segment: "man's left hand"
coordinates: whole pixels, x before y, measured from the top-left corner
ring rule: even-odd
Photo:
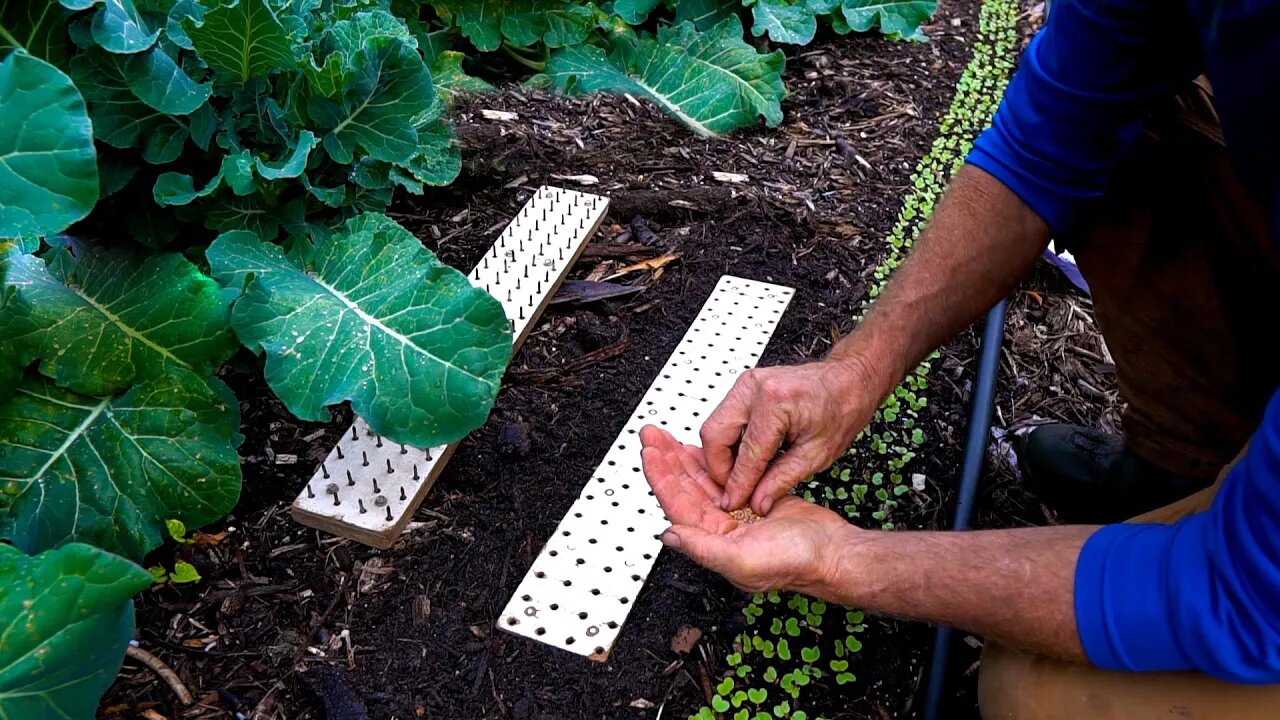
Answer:
[[[661,536],[664,544],[686,554],[700,564],[721,574],[739,588],[753,592],[780,589],[819,593],[833,572],[839,553],[834,550],[854,528],[834,512],[790,495],[779,498],[766,516],[752,523],[741,523],[718,505],[724,490],[709,477],[702,448],[680,444],[669,433],[650,425],[641,431],[643,467],[646,477],[672,526]]]

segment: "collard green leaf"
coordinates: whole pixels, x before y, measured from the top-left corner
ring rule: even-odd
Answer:
[[[305,170],[308,158],[317,143],[315,135],[304,129],[289,156],[277,162],[265,162],[259,158],[255,158],[255,167],[258,175],[267,180],[275,180],[298,177]]]
[[[0,717],[16,719],[62,718],[68,720],[92,720],[100,698],[115,678],[135,627],[132,597],[152,584],[149,573],[132,563],[86,544],[73,544],[29,558],[15,548],[0,545],[0,614],[6,628],[0,647]]]
[[[393,166],[391,178],[410,190],[414,190],[411,181],[437,187],[448,185],[455,180],[461,169],[461,153],[453,139],[452,129],[443,121],[437,120],[419,129],[419,150],[402,166]],[[421,186],[416,191],[421,193]]]
[[[0,58],[6,57],[11,50],[22,49],[31,55],[57,66],[62,66],[67,57],[67,24],[70,14],[56,2],[25,0],[0,0]]]
[[[183,20],[183,27],[199,55],[217,74],[220,79],[242,86],[253,78],[263,77],[272,70],[288,70],[297,66],[290,39],[284,28],[263,0],[222,0],[222,4],[205,12],[201,19],[189,18]]]
[[[380,42],[375,39],[362,49],[354,63],[354,69],[347,77],[341,100],[336,102],[322,97],[313,97],[308,109],[310,116],[328,130],[323,140],[324,149],[337,162],[350,165],[358,152],[386,162],[399,162],[415,153],[418,142],[416,126],[420,113],[434,105],[435,93],[430,74],[417,51],[398,42]]]
[[[144,139],[142,149],[143,158],[146,162],[157,165],[163,165],[173,162],[180,156],[189,133],[186,127],[172,118],[165,118],[165,121],[159,123],[150,130]]]
[[[99,196],[100,200],[114,194],[126,186],[135,176],[139,168],[138,164],[133,162],[108,148],[99,148],[98,158],[99,180]]]
[[[540,42],[552,49],[583,43],[595,26],[595,13],[591,7],[562,0],[517,0],[504,4],[500,28],[502,35],[515,45],[521,47],[530,47]]]
[[[163,18],[152,17],[143,11],[134,0],[60,0],[62,5],[71,10],[82,10],[101,5],[94,12],[90,28],[93,41],[109,53],[130,54],[144,51],[152,47],[159,37]]]
[[[505,40],[518,47],[528,47],[543,41],[549,47],[562,47],[583,42],[595,25],[595,11],[589,6],[570,0],[444,0],[433,4],[437,11],[453,20],[466,38],[481,52],[497,51]]]
[[[186,219],[202,217],[206,228],[222,232],[226,232],[239,230],[248,231],[264,241],[273,241],[277,238],[284,219],[278,208],[267,205],[259,195],[247,195],[242,197],[231,197],[219,198],[217,202],[207,203]]]
[[[162,45],[157,45],[148,51],[129,56],[123,67],[126,82],[137,98],[158,111],[172,115],[186,115],[192,113],[209,99],[212,91],[211,85],[198,83],[189,76]]]
[[[505,0],[444,0],[433,4],[437,11],[454,22],[469,41],[481,52],[491,52],[497,50],[502,44],[501,18],[504,13]]]
[[[464,55],[456,51],[444,51],[439,53],[430,69],[430,73],[434,83],[436,93],[445,103],[451,103],[459,93],[477,93],[494,91],[493,86],[481,79],[466,74],[462,66]]]
[[[1,291],[15,290],[13,311],[0,316],[0,334],[16,346],[22,366],[40,358],[39,370],[62,386],[88,395],[121,391],[135,382],[162,375],[175,366],[207,377],[232,354],[237,346],[228,323],[227,310],[217,284],[178,253],[145,254],[66,243],[49,251],[50,263],[12,247],[3,255],[7,270]]]
[[[165,29],[165,37],[179,47],[186,50],[193,50],[194,46],[182,22],[189,17],[196,24],[202,23],[206,8],[196,0],[177,0],[168,14]]]
[[[936,0],[843,0],[841,11],[843,17],[850,28],[855,31],[864,32],[878,26],[881,33],[890,36],[912,39],[921,37],[919,27],[936,12]]]
[[[93,140],[93,131],[84,100],[70,79],[55,67],[24,52],[12,52],[0,65],[0,105],[6,118],[0,125],[0,237],[40,236],[59,232],[87,215],[97,201],[99,180]]]
[[[624,19],[628,23],[632,25],[638,25],[644,22],[652,11],[660,4],[662,0],[615,0],[613,7],[613,12]]]
[[[742,7],[741,0],[680,0],[676,3],[674,23],[678,25],[685,22],[690,22],[699,30],[706,30],[714,27],[736,13]]]
[[[220,236],[206,252],[214,274],[225,286],[246,288],[233,307],[232,321],[243,344],[266,354],[266,380],[285,405],[299,418],[321,420],[330,417],[325,407],[346,400],[378,432],[397,442],[424,448],[456,440],[485,420],[511,352],[511,338],[503,309],[492,297],[472,286],[462,274],[441,264],[416,238],[384,215],[368,214],[349,219],[335,236],[318,240],[304,258],[286,257],[280,249],[243,232]]]
[[[187,139],[197,140],[190,131],[202,119],[205,123],[204,132],[212,131],[207,122],[214,111],[204,102],[191,114],[184,118],[166,113],[142,101],[132,85],[136,85],[144,92],[148,91],[147,78],[135,78],[128,68],[140,56],[111,54],[95,46],[72,57],[69,69],[77,86],[84,92],[92,122],[95,139],[116,148],[129,149],[141,145],[144,160],[153,164],[166,164],[175,160],[181,153]],[[155,86],[154,100],[164,103],[164,91]]]
[[[167,519],[177,519],[195,529],[229,513],[238,497],[241,481],[238,453],[232,443],[238,426],[238,405],[226,402],[196,375],[177,369],[135,385],[123,395],[99,397],[75,394],[34,373],[28,373],[13,395],[0,403],[0,511],[0,536],[26,552],[37,552],[69,542],[86,542],[137,561],[162,543]]]
[[[202,197],[208,196],[218,189],[222,183],[222,168],[204,185],[199,188],[194,187],[194,180],[190,175],[174,172],[166,172],[157,177],[153,187],[153,198],[159,206],[175,206],[186,205]]]
[[[699,32],[691,22],[659,30],[657,37],[640,37],[631,46],[622,41],[611,57],[595,46],[583,45],[556,51],[547,68],[561,90],[596,91],[631,94],[648,98],[699,135],[718,135],[752,124],[762,115],[771,127],[782,121],[781,100],[785,94],[781,78],[784,61],[781,51],[762,55],[742,40],[742,25],[736,16],[731,16],[709,31]]]
[[[756,0],[752,6],[753,20],[752,34],[758,37],[766,34],[776,42],[803,45],[812,41],[817,29],[817,19],[814,11],[806,0]]]

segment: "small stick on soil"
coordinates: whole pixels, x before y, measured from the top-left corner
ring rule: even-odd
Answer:
[[[175,672],[166,664],[155,656],[139,647],[129,645],[126,651],[126,656],[148,667],[167,683],[183,705],[188,706],[194,703],[194,697]]]

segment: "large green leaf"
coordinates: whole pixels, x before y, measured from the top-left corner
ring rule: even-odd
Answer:
[[[135,62],[140,56],[112,54],[95,47],[77,54],[70,62],[70,72],[77,85],[85,94],[96,140],[116,148],[127,149],[141,145],[144,159],[151,164],[163,164],[174,161],[180,154],[187,139],[200,144],[193,131],[197,121],[207,124],[213,113],[208,104],[201,104],[193,114],[181,117],[159,110],[140,99],[133,85],[145,93],[156,89],[148,98],[158,104],[183,103],[180,93],[166,99],[167,94],[159,85],[147,85],[155,80],[136,74]]]
[[[920,37],[919,27],[931,17],[936,10],[936,0],[843,0],[841,12],[848,26],[854,31],[865,32],[878,25],[882,34],[912,39]]]
[[[11,49],[22,49],[34,56],[58,66],[65,62],[67,46],[67,21],[69,13],[56,2],[25,0],[0,0],[0,58],[6,56]]]
[[[179,370],[139,383],[122,395],[101,397],[76,394],[35,373],[28,373],[14,395],[0,402],[0,503],[0,536],[26,552],[37,552],[72,541],[87,542],[137,561],[163,542],[164,521],[177,518],[193,529],[223,517],[235,505],[241,485],[239,458],[233,443],[238,427],[238,407],[195,375]]]
[[[59,0],[63,6],[72,10],[82,10],[102,6],[95,9],[91,27],[92,40],[109,52],[123,54],[142,52],[152,47],[159,37],[163,18],[151,17],[133,0]],[[37,0],[43,2],[52,0]]]
[[[632,25],[638,25],[644,22],[656,7],[661,4],[662,0],[615,0],[613,7],[613,12],[624,19],[628,23]]]
[[[98,199],[98,175],[92,128],[83,99],[70,78],[48,63],[22,52],[12,52],[0,65],[0,105],[6,119],[0,123],[0,237],[39,236],[59,232],[88,214]]]
[[[330,131],[323,138],[323,147],[336,162],[352,164],[358,152],[386,162],[402,162],[418,149],[417,117],[435,105],[435,91],[429,71],[415,48],[387,37],[371,37],[358,48],[339,47],[335,52],[341,54],[349,71],[345,73],[341,99],[336,101],[322,96],[313,97],[307,109],[312,119]]]
[[[500,25],[502,35],[518,47],[529,47],[541,42],[552,49],[583,43],[595,26],[595,12],[591,7],[563,0],[517,0],[506,3]]]
[[[810,0],[755,0],[751,4],[753,16],[752,34],[756,36],[767,35],[776,42],[804,45],[812,41],[817,29],[817,18]]]
[[[132,563],[85,544],[73,544],[29,558],[13,547],[0,545],[0,652],[0,717],[12,720],[93,720],[101,696],[114,680],[134,630],[134,613],[131,598],[152,584],[149,573]]]
[[[272,70],[288,70],[297,66],[290,38],[270,8],[261,0],[223,0],[219,6],[204,13],[201,19],[190,17],[183,19],[182,24],[192,44],[201,57],[222,79],[242,86],[252,78],[262,77]]]
[[[212,91],[211,85],[197,83],[181,68],[170,53],[160,44],[146,52],[129,56],[124,66],[125,79],[129,87],[139,99],[158,111],[173,115],[186,115],[193,112],[207,101]]]
[[[100,394],[120,391],[137,381],[159,376],[176,366],[207,377],[233,353],[237,345],[228,323],[228,312],[216,283],[178,253],[146,254],[100,248],[79,243],[51,249],[49,263],[10,247],[2,257],[7,269],[0,291],[16,290],[12,308],[0,317],[0,334],[17,353],[21,366],[40,358],[40,370],[63,386],[86,394]]]
[[[314,134],[307,130],[304,130],[288,156],[280,161],[264,161],[260,158],[254,158],[256,172],[261,177],[267,180],[273,180],[295,178],[301,175],[305,168],[311,152],[317,144]]]
[[[583,42],[595,25],[595,12],[591,7],[572,0],[442,0],[433,4],[437,11],[453,20],[467,39],[480,51],[491,52],[501,47],[504,40],[520,47],[527,47],[543,41],[550,47],[562,47]]]
[[[479,78],[466,74],[462,66],[464,55],[456,51],[441,51],[430,69],[437,95],[446,103],[451,103],[460,93],[477,93],[494,91],[493,86]]]
[[[470,284],[462,274],[441,264],[416,238],[384,215],[368,214],[350,219],[335,235],[318,240],[305,257],[288,257],[278,248],[244,232],[221,235],[206,252],[215,276],[226,285],[246,288],[233,307],[232,321],[243,344],[266,354],[266,380],[293,414],[308,421],[329,419],[325,407],[345,400],[380,434],[411,446],[428,447],[457,440],[485,420],[511,352],[511,339],[503,309],[493,298]]]
[[[781,100],[786,93],[780,76],[785,62],[780,50],[763,55],[742,40],[743,28],[736,16],[731,16],[707,32],[699,32],[691,22],[659,30],[656,38],[620,39],[618,49],[610,56],[594,46],[582,45],[557,51],[551,59],[547,70],[562,90],[596,91],[632,94],[648,98],[701,136],[719,135],[752,124],[762,115],[771,127],[782,121]]]
[[[741,7],[741,0],[680,0],[676,3],[674,23],[679,24],[690,21],[698,30],[706,30],[715,26],[729,17],[736,14]]]

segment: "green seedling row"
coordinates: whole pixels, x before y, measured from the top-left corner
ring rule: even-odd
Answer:
[[[807,720],[821,718],[814,688],[823,688],[826,694],[844,695],[857,679],[849,669],[853,658],[863,650],[864,615],[861,611],[832,606],[802,595],[771,592],[755,594],[743,609],[749,628],[738,636],[725,660],[726,671],[710,700],[690,720],[757,720],[776,719]],[[940,124],[938,137],[917,165],[896,223],[886,239],[886,256],[875,272],[871,298],[879,295],[893,270],[899,265],[930,216],[950,177],[961,167],[977,135],[989,124],[1013,70],[1017,44],[1017,0],[986,0],[979,14],[979,30],[972,57],[957,85],[957,92]],[[934,356],[921,363],[881,406],[871,424],[827,474],[814,477],[798,490],[805,498],[840,511],[856,523],[892,530],[894,510],[914,492],[910,471],[928,440],[919,420],[928,403],[929,374]]]

